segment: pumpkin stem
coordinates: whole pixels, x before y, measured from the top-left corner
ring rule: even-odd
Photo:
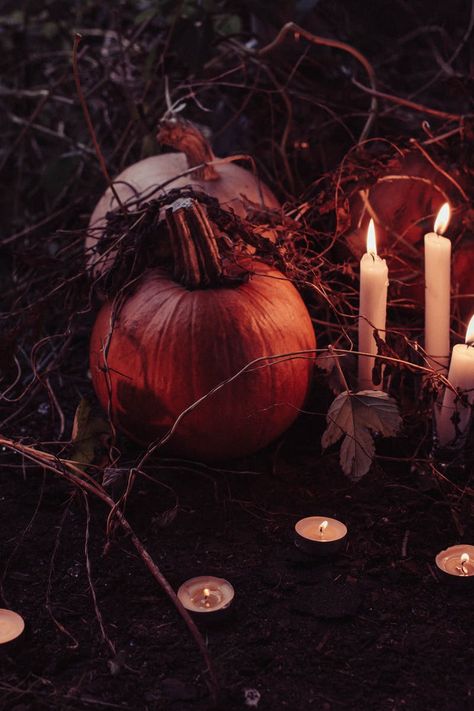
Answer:
[[[174,261],[174,278],[186,287],[190,289],[213,287],[219,286],[222,282],[223,271],[215,234],[204,208],[197,200],[190,198],[179,198],[166,209],[166,220],[168,225]]]
[[[157,137],[158,142],[171,147],[185,154],[189,167],[199,166],[191,175],[198,180],[215,180],[219,179],[219,175],[213,166],[208,164],[215,160],[215,156],[210,145],[200,130],[193,124],[189,121],[177,117],[169,119],[165,119],[160,122]]]

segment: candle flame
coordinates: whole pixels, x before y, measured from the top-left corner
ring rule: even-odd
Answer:
[[[367,252],[373,255],[373,256],[377,255],[376,241],[374,221],[370,219],[367,235]]]
[[[328,521],[326,520],[320,524],[319,529],[320,535],[322,536],[328,525]]]
[[[440,235],[444,234],[449,222],[450,218],[450,207],[449,203],[444,203],[440,209],[436,218],[434,226],[434,232]]]
[[[210,595],[211,593],[210,589],[206,588],[204,588],[203,591],[203,595],[206,600]]]
[[[461,575],[465,576],[469,575],[469,571],[466,565],[470,561],[470,557],[468,553],[465,552],[461,555],[460,560],[460,571]]]
[[[467,328],[465,340],[466,345],[474,345],[474,314],[471,318],[471,319]]]

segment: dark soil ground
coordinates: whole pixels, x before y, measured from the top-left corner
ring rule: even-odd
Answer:
[[[112,176],[134,161],[160,150],[155,141],[157,120],[165,113],[167,90],[174,102],[186,101],[185,116],[211,128],[217,154],[253,153],[258,169],[286,205],[288,214],[305,214],[292,242],[296,276],[315,321],[320,347],[336,341],[348,349],[347,334],[355,335],[355,320],[345,315],[357,307],[357,263],[344,241],[358,226],[351,201],[361,175],[369,186],[399,148],[412,147],[411,140],[424,141],[440,166],[430,169],[454,202],[456,245],[472,232],[473,161],[472,134],[472,43],[473,16],[468,2],[331,2],[127,2],[119,3],[6,2],[0,9],[1,87],[0,207],[5,228],[0,238],[0,366],[1,372],[0,435],[60,455],[69,455],[74,412],[82,396],[95,402],[88,373],[88,339],[98,304],[84,269],[83,243],[86,221],[105,184],[78,100],[71,69],[72,32],[82,32],[79,60],[83,89],[102,151]],[[358,484],[342,475],[337,451],[321,452],[320,442],[331,394],[319,370],[306,410],[283,439],[252,457],[214,467],[156,456],[137,480],[125,507],[129,521],[175,590],[189,577],[209,573],[227,578],[237,590],[231,616],[223,624],[203,630],[222,690],[219,707],[227,711],[256,707],[263,711],[319,709],[439,711],[474,709],[472,589],[454,589],[438,581],[433,560],[438,551],[457,542],[474,542],[472,464],[452,482],[431,466],[424,471],[411,467],[426,434],[429,403],[419,403],[413,374],[392,390],[405,410],[402,437],[378,442],[374,467]],[[50,711],[124,709],[132,711],[203,711],[211,708],[203,660],[185,625],[119,529],[107,540],[105,505],[4,447],[0,472],[0,605],[22,613],[27,631],[15,644],[0,648],[0,711]],[[265,63],[241,51],[241,42],[267,44],[290,18],[315,33],[351,44],[371,58],[382,91],[446,113],[442,116],[388,99],[380,103],[369,146],[353,161],[353,149],[366,122],[370,97],[350,80],[369,85],[360,64],[340,51],[288,41]],[[292,528],[300,517],[318,514],[337,517],[348,525],[347,547],[332,560],[316,561],[299,552],[293,544]],[[415,299],[395,299],[390,291],[389,322],[397,338],[421,334],[424,315]],[[120,466],[126,473],[142,453],[120,437]],[[331,297],[323,304],[311,286],[321,282]],[[453,318],[453,338],[460,339],[465,327]],[[116,482],[112,495],[120,495],[124,481]]]
[[[226,472],[178,465],[160,470],[158,480],[175,490],[180,506],[175,520],[163,529],[159,513],[175,503],[165,490],[148,483],[137,485],[128,509],[129,517],[162,570],[176,588],[189,577],[207,572],[228,578],[237,590],[232,618],[207,632],[207,642],[223,687],[222,709],[243,709],[245,689],[257,689],[260,709],[473,709],[474,686],[469,673],[473,651],[471,590],[457,591],[438,582],[434,573],[434,554],[460,537],[445,493],[399,465],[376,469],[355,487],[339,474],[333,456],[322,457],[315,441],[314,417],[299,422],[279,450],[273,449],[238,465],[244,471]],[[23,711],[30,709],[208,709],[201,662],[185,628],[127,542],[119,537],[104,556],[104,510],[91,505],[90,554],[93,584],[107,632],[117,648],[115,659],[102,641],[85,569],[85,510],[81,497],[37,472],[16,470],[2,476],[1,550],[9,563],[4,589],[6,602],[25,616],[28,631],[14,650],[2,652],[2,708]],[[292,541],[292,528],[297,518],[317,512],[346,521],[350,532],[346,549],[327,563],[315,562],[299,553]],[[464,540],[473,540],[473,522],[464,530]],[[48,606],[64,630],[58,630],[47,611]]]

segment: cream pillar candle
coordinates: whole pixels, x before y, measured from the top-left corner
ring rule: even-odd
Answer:
[[[458,344],[453,348],[448,377],[449,382],[456,388],[466,392],[466,397],[469,404],[465,406],[451,389],[446,388],[443,399],[441,409],[437,418],[437,432],[440,446],[448,445],[454,441],[457,435],[462,438],[469,426],[471,414],[471,406],[474,402],[474,315],[470,321],[466,334],[466,344]]]
[[[372,372],[374,365],[377,348],[373,334],[374,328],[379,329],[383,338],[385,334],[387,294],[388,284],[388,270],[386,262],[377,255],[374,223],[372,219],[369,224],[367,236],[367,251],[362,257],[360,264],[360,291],[358,337],[358,350],[362,353],[366,353],[371,355],[358,355],[358,377],[360,390],[381,389],[381,385],[375,386],[372,381]]]
[[[434,232],[425,235],[424,240],[425,268],[425,351],[428,356],[428,364],[437,371],[446,371],[449,363],[450,341],[450,302],[451,276],[451,241],[443,236],[449,222],[450,214],[449,203],[445,203],[441,208],[437,216],[434,227]]]

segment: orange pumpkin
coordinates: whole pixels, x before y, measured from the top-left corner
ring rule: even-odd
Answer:
[[[292,355],[297,352],[314,350],[316,344],[311,319],[296,288],[275,268],[247,257],[236,263],[223,265],[218,255],[216,240],[203,208],[195,201],[181,199],[166,211],[175,264],[174,276],[160,269],[149,269],[134,294],[127,298],[115,316],[113,303],[107,302],[100,311],[92,333],[90,356],[92,380],[102,406],[111,413],[115,425],[136,441],[145,445],[163,436],[176,424],[175,429],[167,444],[167,451],[175,455],[211,461],[247,455],[265,446],[284,432],[295,419],[307,396],[312,374],[312,353]],[[236,280],[245,271],[251,276]]]
[[[473,275],[474,253],[474,242],[468,240],[457,244],[453,251],[453,268],[452,272],[453,292],[452,307],[455,315],[466,327],[474,311],[474,279]]]

